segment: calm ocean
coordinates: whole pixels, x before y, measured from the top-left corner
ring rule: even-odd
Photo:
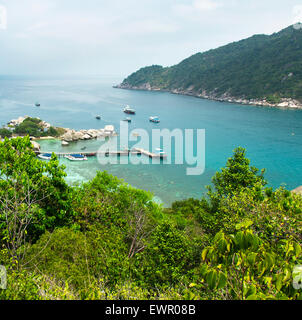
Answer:
[[[121,109],[127,104],[136,109],[137,113],[133,118],[130,129],[143,128],[150,132],[152,128],[183,129],[206,129],[206,172],[200,176],[186,176],[186,165],[100,165],[95,157],[86,162],[69,162],[65,158],[60,161],[67,166],[68,182],[75,183],[93,178],[98,170],[104,170],[123,179],[133,186],[153,192],[157,199],[169,206],[173,201],[191,197],[199,198],[206,191],[205,186],[209,184],[214,173],[225,165],[227,158],[232,155],[232,150],[238,146],[245,147],[252,164],[260,168],[266,168],[266,178],[272,186],[276,188],[282,185],[292,189],[302,184],[302,111],[248,106],[243,106],[157,92],[129,91],[111,88],[113,84],[119,83],[122,79],[91,77],[86,79],[74,78],[47,78],[5,77],[1,76],[0,81],[0,124],[6,124],[9,120],[26,115],[40,118],[56,126],[77,129],[101,128],[108,124],[113,124],[118,130],[120,121],[125,117]],[[79,151],[84,146],[89,150],[97,150],[101,143],[99,140],[75,143],[63,150]],[[42,141],[42,149],[46,151],[57,151],[62,148],[58,141]],[[161,124],[152,124],[147,120],[152,115],[160,116]],[[40,109],[34,106],[35,101],[41,103]],[[94,119],[99,113],[102,117],[101,121]]]

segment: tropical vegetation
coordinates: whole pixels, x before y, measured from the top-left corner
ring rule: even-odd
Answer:
[[[49,128],[45,128],[43,125],[43,121],[41,119],[28,117],[23,122],[18,125],[14,127],[9,129],[5,128],[0,128],[0,137],[4,138],[6,137],[10,137],[14,134],[20,136],[24,136],[28,135],[34,137],[41,137],[50,136],[57,137],[61,135],[62,133],[62,129],[60,128],[55,128],[51,126]]]
[[[302,197],[283,188],[275,190],[268,187],[264,177],[265,171],[252,167],[243,148],[237,148],[223,169],[216,173],[205,197],[175,202],[171,208],[165,209],[152,201],[152,194],[135,188],[105,172],[98,172],[94,179],[79,186],[69,186],[65,180],[66,173],[54,154],[49,162],[40,161],[33,152],[29,137],[6,139],[0,143],[0,265],[5,265],[7,272],[7,289],[0,289],[0,299],[51,300],[96,299],[182,299],[257,300],[302,299],[302,291],[293,286],[293,281],[298,278],[293,274],[294,266],[302,264],[301,229]]]
[[[281,98],[287,98],[302,99],[302,29],[291,26],[281,31],[270,35],[256,35],[247,39],[229,44],[216,49],[194,55],[171,67],[164,67],[156,65],[143,68],[132,74],[123,81],[122,86],[133,88],[144,87],[149,84],[151,88],[189,93],[195,95],[200,95],[218,98],[229,97],[245,99],[264,99],[272,103],[279,103]]]

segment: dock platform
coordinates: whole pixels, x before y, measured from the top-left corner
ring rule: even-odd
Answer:
[[[167,157],[166,155],[153,153],[143,149],[139,148],[135,148],[131,150],[109,151],[101,151],[103,152],[95,151],[88,151],[82,152],[84,151],[76,152],[77,151],[71,152],[52,152],[42,151],[36,152],[37,155],[42,154],[51,154],[53,153],[59,157],[57,158],[61,158],[75,154],[79,154],[88,157],[92,157],[100,155],[109,156],[113,155],[114,156],[122,156],[137,155],[141,155],[141,154],[149,157],[150,158],[158,158],[162,159]]]

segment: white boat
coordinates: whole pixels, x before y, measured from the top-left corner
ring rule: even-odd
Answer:
[[[71,161],[86,161],[88,160],[87,157],[84,156],[79,154],[70,154],[72,155],[67,155],[63,158],[65,158]]]
[[[41,159],[46,160],[51,160],[51,158],[52,154],[46,153],[44,154],[40,154],[37,156]]]
[[[135,114],[136,112],[134,109],[130,108],[131,107],[127,105],[123,110],[124,113],[129,114]]]
[[[155,116],[153,116],[149,118],[150,122],[159,123],[160,122],[159,117]]]

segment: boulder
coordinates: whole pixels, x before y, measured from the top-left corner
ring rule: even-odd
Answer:
[[[302,186],[299,187],[291,191],[294,193],[302,195]]]
[[[73,140],[73,134],[72,130],[68,130],[62,137],[63,140],[67,142],[72,142]]]
[[[115,128],[114,127],[113,125],[106,125],[104,129],[104,131],[108,132],[112,132],[113,133]]]
[[[72,136],[73,137],[73,141],[84,140],[84,138],[85,134],[81,132],[74,132]]]
[[[284,102],[280,103],[276,106],[281,107],[288,107],[289,105],[289,103],[287,102]]]
[[[31,141],[32,147],[33,145],[33,149],[35,152],[39,152],[40,150],[40,145],[36,142],[35,141]]]
[[[89,134],[84,134],[82,137],[83,140],[88,140],[92,138]]]

